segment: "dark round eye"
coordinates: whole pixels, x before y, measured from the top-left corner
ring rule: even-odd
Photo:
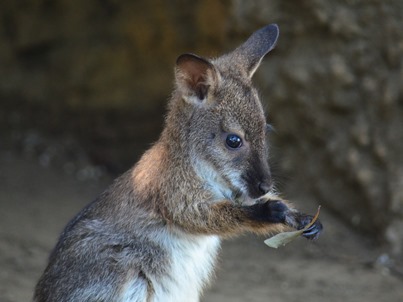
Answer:
[[[232,149],[236,149],[242,146],[242,140],[238,135],[234,134],[229,134],[226,138],[226,143],[228,147]]]

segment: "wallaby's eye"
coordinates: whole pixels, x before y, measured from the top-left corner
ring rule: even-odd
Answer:
[[[229,148],[234,149],[240,148],[242,145],[242,140],[238,135],[234,134],[229,134],[226,138],[226,143]]]

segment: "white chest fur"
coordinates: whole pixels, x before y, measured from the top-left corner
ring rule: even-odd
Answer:
[[[160,280],[153,282],[155,293],[155,302],[198,302],[201,291],[208,281],[213,271],[216,258],[220,245],[220,239],[216,236],[191,236],[182,234],[178,236],[171,234],[166,234],[160,243],[166,248],[170,257],[170,274]]]

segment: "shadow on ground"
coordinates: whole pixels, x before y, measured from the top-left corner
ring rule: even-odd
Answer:
[[[383,256],[381,248],[371,245],[370,241],[355,234],[327,212],[325,207],[321,214],[321,219],[327,228],[320,240],[313,243],[300,239],[277,251],[262,244],[264,239],[249,235],[225,242],[223,246],[219,268],[211,287],[207,290],[202,301],[254,301],[289,302],[305,300],[313,302],[359,301],[376,302],[381,301],[398,302],[403,301],[402,279],[398,275],[398,269]],[[73,174],[69,174],[62,169],[40,165],[37,160],[19,157],[10,152],[2,152],[0,160],[0,301],[6,302],[29,301],[35,284],[45,266],[47,257],[62,228],[75,213],[104,189],[112,180],[104,175],[96,179],[79,179]],[[317,205],[303,199],[297,201],[297,207],[313,213]]]

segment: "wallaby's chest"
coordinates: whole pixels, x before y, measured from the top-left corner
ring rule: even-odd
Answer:
[[[155,296],[155,301],[174,301],[178,302],[185,301],[199,301],[199,296],[201,291],[213,272],[216,259],[220,244],[220,239],[216,236],[206,236],[195,238],[180,238],[172,236],[164,239],[164,244],[170,258],[170,266],[168,270],[168,274],[159,280],[155,280],[154,284]]]

